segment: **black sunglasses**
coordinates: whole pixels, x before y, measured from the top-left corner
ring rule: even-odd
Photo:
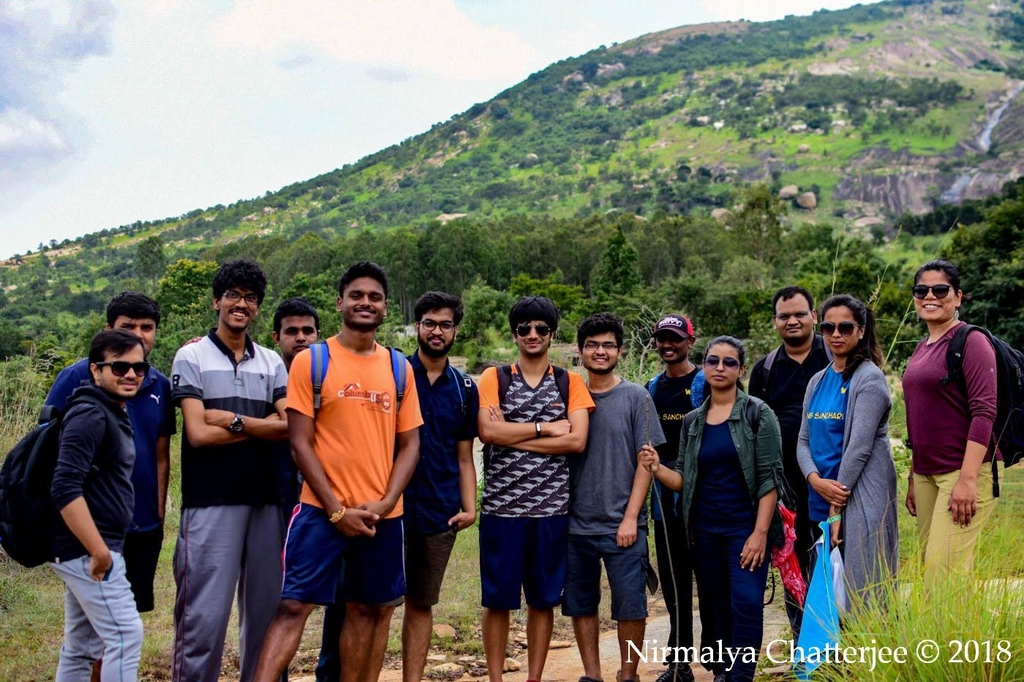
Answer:
[[[542,338],[551,333],[551,327],[545,324],[534,324],[524,323],[518,325],[516,328],[516,335],[522,337],[528,336],[531,332],[531,330],[535,330]]]
[[[738,359],[731,357],[718,358],[720,357],[711,355],[704,358],[704,366],[710,368],[716,368],[721,363],[726,369],[736,369],[740,367],[740,363]]]
[[[947,284],[940,284],[931,286],[923,285],[917,285],[913,286],[912,291],[913,296],[918,299],[925,299],[930,290],[937,299],[945,299],[952,289],[952,286]]]
[[[860,325],[849,321],[845,321],[837,324],[830,322],[824,322],[819,325],[820,332],[826,336],[832,336],[837,329],[842,337],[848,337],[852,335]]]
[[[114,377],[122,377],[126,376],[129,370],[133,370],[136,377],[144,377],[147,373],[150,367],[149,363],[144,361],[140,362],[130,363],[126,361],[106,361],[94,363],[98,368],[109,366]]]

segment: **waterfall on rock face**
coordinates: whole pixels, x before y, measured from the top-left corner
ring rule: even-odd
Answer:
[[[1006,111],[1015,98],[1024,88],[1024,83],[1017,83],[1011,88],[1005,101],[989,115],[984,128],[975,140],[975,144],[981,152],[986,153],[991,149],[992,139],[992,134],[1000,122]],[[940,202],[944,204],[959,204],[963,199],[977,169],[969,169],[958,176],[951,186],[940,194]]]

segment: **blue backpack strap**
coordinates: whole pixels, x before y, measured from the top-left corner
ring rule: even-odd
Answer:
[[[700,369],[696,374],[691,384],[691,404],[694,409],[698,408],[704,401],[706,382],[704,370]]]
[[[396,394],[398,409],[400,409],[402,403],[406,392],[407,378],[407,362],[405,356],[398,350],[393,348],[389,348],[391,359],[392,371],[396,386]]]
[[[326,341],[311,344],[309,348],[311,355],[311,361],[310,368],[313,393],[313,403],[314,417],[319,411],[321,404],[321,396],[323,383],[327,372],[330,357],[328,347]]]
[[[657,390],[657,386],[660,379],[663,376],[664,372],[660,372],[650,379],[646,385],[647,390],[652,399],[654,399]]]

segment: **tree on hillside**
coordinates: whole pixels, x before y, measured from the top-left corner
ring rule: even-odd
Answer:
[[[164,254],[164,245],[159,235],[152,235],[138,244],[135,256],[135,269],[137,277],[141,280],[151,285],[151,290],[156,288],[156,284],[163,275],[167,267],[166,258]]]
[[[637,290],[640,286],[641,281],[639,263],[639,253],[625,235],[621,225],[617,225],[614,233],[608,239],[594,278],[594,288],[597,293],[608,295],[616,294],[627,295]]]
[[[773,266],[781,250],[783,233],[782,220],[786,212],[785,204],[776,198],[765,184],[752,187],[746,196],[742,208],[735,216],[732,225],[737,244],[741,245],[745,252],[758,261],[769,266]]]
[[[942,251],[942,257],[950,259],[959,266],[964,275],[962,285],[970,301],[963,308],[964,319],[969,322],[986,326],[1018,348],[1024,347],[1024,197],[1002,202],[988,213],[986,223],[957,229],[949,245]]]

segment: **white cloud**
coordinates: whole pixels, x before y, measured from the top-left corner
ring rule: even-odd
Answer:
[[[67,149],[67,143],[59,131],[52,123],[41,121],[24,109],[8,108],[0,112],[0,158],[4,158],[10,153],[25,155],[58,153]]]
[[[467,81],[521,76],[524,71],[538,67],[536,50],[514,32],[493,26],[482,26],[474,22],[450,0],[300,0],[285,3],[278,0],[254,0],[237,4],[216,29],[216,37],[225,44],[255,52],[283,52],[305,46],[345,62],[396,71],[410,71]]]

